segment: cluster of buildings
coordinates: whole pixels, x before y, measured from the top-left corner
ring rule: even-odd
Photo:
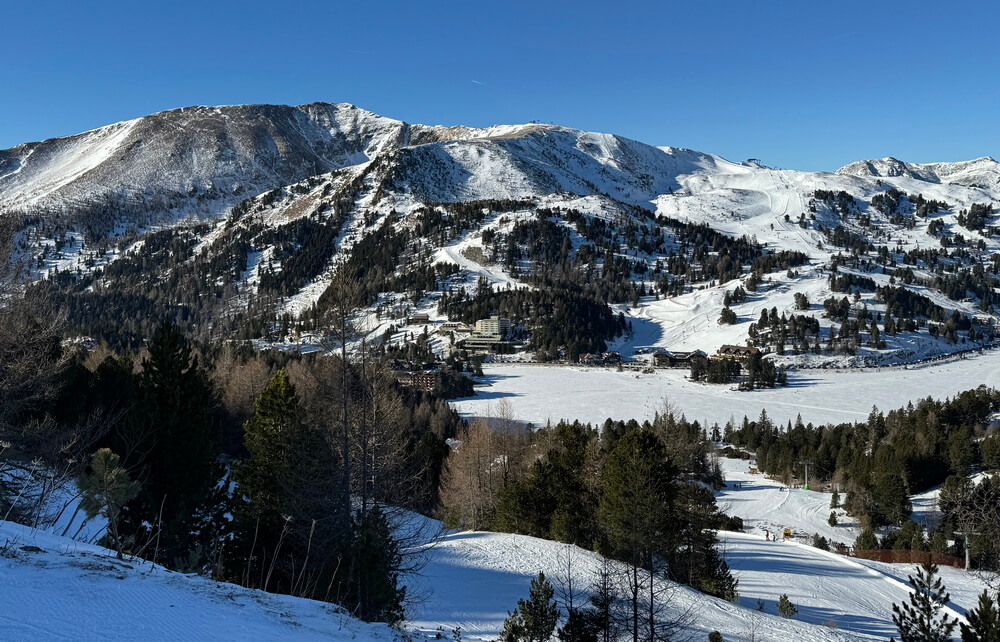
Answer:
[[[688,367],[693,359],[698,358],[707,358],[706,353],[700,350],[688,351],[675,351],[659,350],[653,354],[653,366],[672,368],[681,368]]]
[[[762,352],[756,347],[726,344],[720,347],[715,354],[710,356],[702,350],[684,351],[677,351],[659,350],[652,354],[652,364],[657,367],[672,368],[682,368],[689,367],[692,361],[696,359],[731,359],[743,362],[748,360],[753,356]]]
[[[399,383],[406,386],[429,392],[440,389],[443,382],[442,364],[438,363],[415,364],[408,361],[394,360],[388,364]]]
[[[622,363],[622,358],[618,352],[611,351],[602,353],[584,353],[579,356],[579,363],[587,365],[593,365],[614,366]]]
[[[452,333],[458,337],[455,344],[456,349],[467,351],[474,354],[499,353],[511,353],[524,346],[521,342],[512,340],[511,336],[514,325],[511,320],[498,315],[494,315],[490,317],[477,320],[473,326],[458,322],[447,321],[436,325],[436,331],[440,334]],[[428,313],[413,313],[407,317],[407,325],[425,325],[431,323]]]
[[[510,319],[495,315],[477,321],[464,338],[459,339],[456,343],[457,348],[474,354],[495,353],[512,353],[522,345],[518,342],[511,340],[511,332],[513,325]],[[461,332],[463,328],[457,328],[456,332]]]

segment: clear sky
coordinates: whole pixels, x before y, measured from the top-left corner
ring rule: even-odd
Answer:
[[[218,2],[212,1],[2,2],[2,61],[0,65],[0,147],[81,131],[160,110],[196,104],[349,102],[387,116],[420,123],[483,125],[536,120],[632,137],[652,144],[694,148],[737,160],[755,157],[772,166],[829,171],[850,161],[891,155],[914,163],[1000,155],[1000,49],[997,45],[1000,2],[780,1],[653,2],[433,1]]]

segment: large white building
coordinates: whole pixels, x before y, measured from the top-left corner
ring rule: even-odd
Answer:
[[[497,316],[493,316],[488,318],[477,320],[475,326],[476,332],[485,335],[498,335],[504,338],[509,333],[511,326],[511,320]]]

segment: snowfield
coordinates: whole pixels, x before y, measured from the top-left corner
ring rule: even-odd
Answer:
[[[484,366],[484,386],[477,388],[477,396],[453,401],[454,408],[466,418],[489,416],[499,400],[508,400],[517,418],[538,426],[564,419],[600,424],[605,420],[651,419],[667,399],[678,414],[682,413],[689,419],[724,425],[728,420],[741,421],[744,416],[756,420],[765,409],[772,420],[784,424],[800,416],[804,422],[813,424],[849,422],[865,419],[874,406],[885,412],[929,396],[941,399],[984,384],[991,387],[1000,386],[1000,353],[989,351],[964,358],[913,366],[857,370],[801,370],[788,372],[788,387],[741,392],[728,385],[713,385],[687,381],[685,369],[658,370],[651,375],[632,370],[618,372],[612,369],[549,365],[493,364]]]
[[[358,622],[329,604],[257,591],[172,571],[137,560],[117,561],[107,549],[11,523],[0,521],[0,588],[7,599],[0,615],[0,639],[197,639],[202,640],[289,639],[401,640],[397,632],[384,625]],[[684,632],[697,641],[716,629],[728,640],[812,641],[883,640],[894,633],[891,604],[907,599],[906,575],[915,572],[912,565],[891,565],[839,556],[804,544],[815,531],[835,541],[851,541],[857,532],[847,519],[837,528],[826,524],[830,494],[791,488],[751,473],[745,460],[721,459],[728,485],[716,494],[721,510],[744,518],[744,533],[720,532],[720,547],[739,581],[739,602],[729,603],[665,581],[660,585],[670,588],[669,613],[689,616]],[[443,533],[420,547],[425,563],[421,571],[403,578],[413,602],[409,605],[407,627],[415,639],[449,639],[456,628],[466,640],[495,640],[509,611],[527,594],[531,579],[541,570],[559,590],[571,577],[582,601],[601,559],[598,554],[561,543],[526,536],[492,532],[442,531],[438,521],[413,515],[411,526],[423,533]],[[962,617],[984,586],[976,575],[945,567],[941,573],[953,598],[950,612]],[[798,617],[789,621],[776,615],[776,601],[784,592],[799,609]],[[787,526],[794,528],[792,541],[766,541],[763,530],[774,533]]]
[[[446,639],[454,628],[460,627],[463,639],[496,640],[508,611],[514,608],[518,599],[527,597],[531,579],[541,570],[558,587],[567,583],[566,559],[571,559],[574,586],[586,590],[600,561],[597,554],[568,545],[525,536],[499,533],[462,531],[446,534],[428,553],[428,565],[412,585],[415,591],[429,594],[424,602],[416,606],[412,615],[414,629],[432,638],[440,627]],[[884,638],[867,633],[863,628],[838,630],[814,625],[808,621],[786,620],[776,615],[773,605],[764,613],[757,612],[753,589],[739,605],[709,597],[683,586],[675,586],[669,609],[672,614],[690,613],[691,621],[685,632],[694,640],[703,640],[713,629],[722,632],[727,640],[749,639],[751,631],[756,631],[757,641],[814,640],[818,642]],[[832,615],[848,623],[850,610],[856,606],[846,581],[831,586],[824,594],[825,605],[842,604],[839,609],[830,608]],[[806,550],[794,563],[800,575],[788,592],[805,592],[814,582],[808,578],[808,569],[817,562]],[[758,566],[766,564],[755,549],[748,549],[744,557]],[[886,631],[885,622],[876,623],[866,620],[869,630]],[[885,620],[891,627],[891,606],[886,606]],[[762,539],[745,536],[747,542],[764,544]],[[730,555],[741,546],[728,543]],[[772,585],[767,597],[777,599]],[[872,608],[869,620],[876,618]]]
[[[0,639],[13,640],[267,640],[401,640],[399,634],[383,624],[365,624],[322,602],[265,593],[192,575],[173,572],[147,562],[117,561],[110,551],[8,522],[0,522],[0,592],[4,597],[4,607],[0,614]]]

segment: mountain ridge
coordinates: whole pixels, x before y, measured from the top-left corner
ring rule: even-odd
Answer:
[[[624,352],[645,347],[705,348],[753,340],[749,328],[765,304],[799,315],[799,293],[813,302],[807,314],[824,319],[821,332],[833,332],[825,302],[846,286],[828,281],[826,270],[854,269],[869,292],[862,305],[881,314],[888,309],[875,290],[904,283],[936,323],[952,313],[966,319],[997,304],[990,282],[1000,288],[990,256],[1000,248],[993,203],[1000,203],[1000,186],[982,180],[998,164],[987,157],[961,163],[914,165],[891,159],[859,162],[832,173],[776,169],[679,147],[657,147],[621,136],[537,123],[479,128],[413,125],[345,104],[310,103],[298,106],[187,107],[0,153],[0,209],[17,222],[16,252],[31,269],[33,288],[72,319],[78,332],[104,337],[124,333],[135,342],[146,319],[165,315],[184,320],[190,330],[287,343],[294,334],[322,331],[336,296],[331,289],[337,271],[348,270],[362,292],[356,308],[384,332],[400,325],[414,308],[471,319],[473,306],[504,308],[503,288],[554,294],[553,285],[581,293],[594,315],[610,304],[621,321],[590,319],[599,334],[632,318],[639,331]],[[944,342],[915,320],[911,336],[854,348],[857,362],[917,359],[962,348],[953,331]],[[733,303],[738,322],[717,332],[727,292],[769,279],[773,284],[744,303]],[[585,343],[595,350],[610,336],[594,336]],[[660,297],[687,308],[663,310]],[[137,327],[118,327],[123,312]],[[966,274],[974,263],[989,271]],[[534,302],[534,310],[557,302]]]

